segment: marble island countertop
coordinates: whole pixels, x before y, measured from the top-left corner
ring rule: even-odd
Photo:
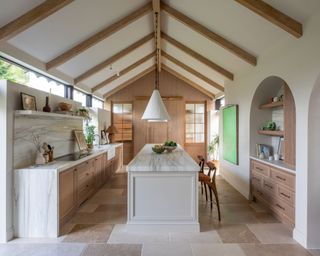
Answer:
[[[35,165],[17,169],[15,170],[27,170],[56,171],[60,172],[73,167],[82,163],[98,156],[105,153],[112,154],[113,154],[112,158],[114,155],[114,149],[117,147],[122,145],[122,143],[112,143],[114,144],[100,145],[99,147],[95,147],[91,152],[90,150],[90,154],[77,160],[62,161],[62,160],[57,159],[52,162],[42,165]],[[110,159],[109,156],[108,159]]]
[[[171,153],[165,152],[161,154],[157,154],[152,151],[152,146],[155,144],[146,144],[131,162],[128,164],[127,169],[128,172],[140,171],[145,172],[164,172],[168,171],[187,172],[198,172],[200,169],[199,165],[189,156],[189,154],[184,151],[180,145]]]

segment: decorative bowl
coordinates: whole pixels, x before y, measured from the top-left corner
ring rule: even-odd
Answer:
[[[61,111],[70,111],[72,108],[72,104],[64,103],[66,102],[61,102],[58,104],[58,108],[59,107]]]
[[[164,152],[165,151],[165,147],[162,145],[156,145],[152,147],[152,151],[158,154],[160,154]]]
[[[165,150],[169,153],[170,153],[178,147],[176,146],[164,146]]]

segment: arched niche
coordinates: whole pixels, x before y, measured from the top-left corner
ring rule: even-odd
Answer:
[[[256,156],[256,144],[265,144],[273,147],[273,153],[277,153],[279,142],[279,137],[273,136],[262,135],[258,133],[262,125],[268,121],[274,121],[280,130],[284,131],[283,154],[285,163],[294,169],[295,163],[295,105],[293,96],[289,87],[285,81],[281,78],[276,76],[270,76],[262,81],[257,88],[254,95],[251,106],[250,119],[250,156]],[[279,97],[283,94],[283,106],[261,109],[260,106],[267,103],[271,102],[271,99],[275,97]]]
[[[307,181],[308,191],[308,207],[307,211],[308,215],[307,220],[307,232],[308,248],[320,248],[320,218],[319,220],[320,212],[320,187],[319,183],[320,179],[320,75],[315,84],[311,94],[309,104],[308,127],[308,177]]]

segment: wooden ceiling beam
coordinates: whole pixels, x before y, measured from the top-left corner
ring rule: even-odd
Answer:
[[[161,30],[160,11],[160,0],[152,0],[153,11],[154,13],[153,17],[154,23],[154,32],[156,43],[156,50],[158,53],[158,59],[157,68],[160,73],[161,69]],[[156,21],[157,19],[157,23],[156,25]]]
[[[233,74],[222,67],[203,56],[181,43],[176,40],[163,32],[161,34],[163,39],[165,39],[165,40],[194,58],[206,65],[225,77],[231,80],[234,80],[234,76]]]
[[[144,44],[150,40],[154,37],[154,33],[152,33],[146,36],[117,53],[106,60],[97,65],[80,75],[74,80],[76,84],[92,76],[98,72],[102,70],[116,61],[120,59],[131,52]]]
[[[192,87],[198,90],[209,97],[210,99],[214,99],[215,97],[215,95],[199,85],[192,81],[176,71],[167,66],[168,65],[162,64],[162,69],[166,71],[174,76],[179,79],[183,81]]]
[[[119,72],[119,77],[118,74],[116,74],[112,76],[100,83],[94,87],[92,88],[92,92],[94,92],[106,86],[113,81],[117,79],[121,76],[127,73],[143,63],[147,61],[153,57],[154,57],[155,53],[156,52],[152,52],[136,62],[129,66]]]
[[[156,69],[156,65],[154,65],[150,67],[136,75],[118,86],[112,90],[107,93],[103,95],[103,98],[108,98],[117,92],[123,89],[131,84],[136,81],[148,74]]]
[[[161,10],[163,11],[172,17],[184,24],[213,42],[219,45],[248,63],[254,66],[257,64],[257,58],[228,40],[219,35],[197,22],[193,20],[187,16],[177,10],[162,2],[161,3]]]
[[[88,38],[72,48],[68,50],[59,56],[46,63],[46,69],[48,70],[58,66],[66,62],[81,53],[120,30],[126,26],[150,12],[152,9],[151,3],[147,3],[147,4],[131,13],[127,16],[120,20],[107,27],[94,35]]]
[[[300,38],[303,34],[303,29],[302,24],[290,17],[261,0],[235,0],[235,1],[251,10],[252,11],[261,16],[267,20],[281,28],[292,35],[298,38]]]
[[[35,24],[46,18],[57,11],[74,1],[75,0],[47,0],[21,16],[0,28],[0,40],[8,40],[13,37],[29,28]]]
[[[163,51],[162,52],[162,56],[166,58],[173,63],[180,67],[184,69],[188,72],[195,76],[204,81],[210,85],[223,92],[224,91],[224,87],[205,76],[200,73],[192,68],[183,63],[167,53]]]

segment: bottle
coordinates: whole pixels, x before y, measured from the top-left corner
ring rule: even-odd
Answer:
[[[43,108],[43,112],[51,112],[51,109],[49,105],[49,98],[47,95],[46,100],[46,104]]]

